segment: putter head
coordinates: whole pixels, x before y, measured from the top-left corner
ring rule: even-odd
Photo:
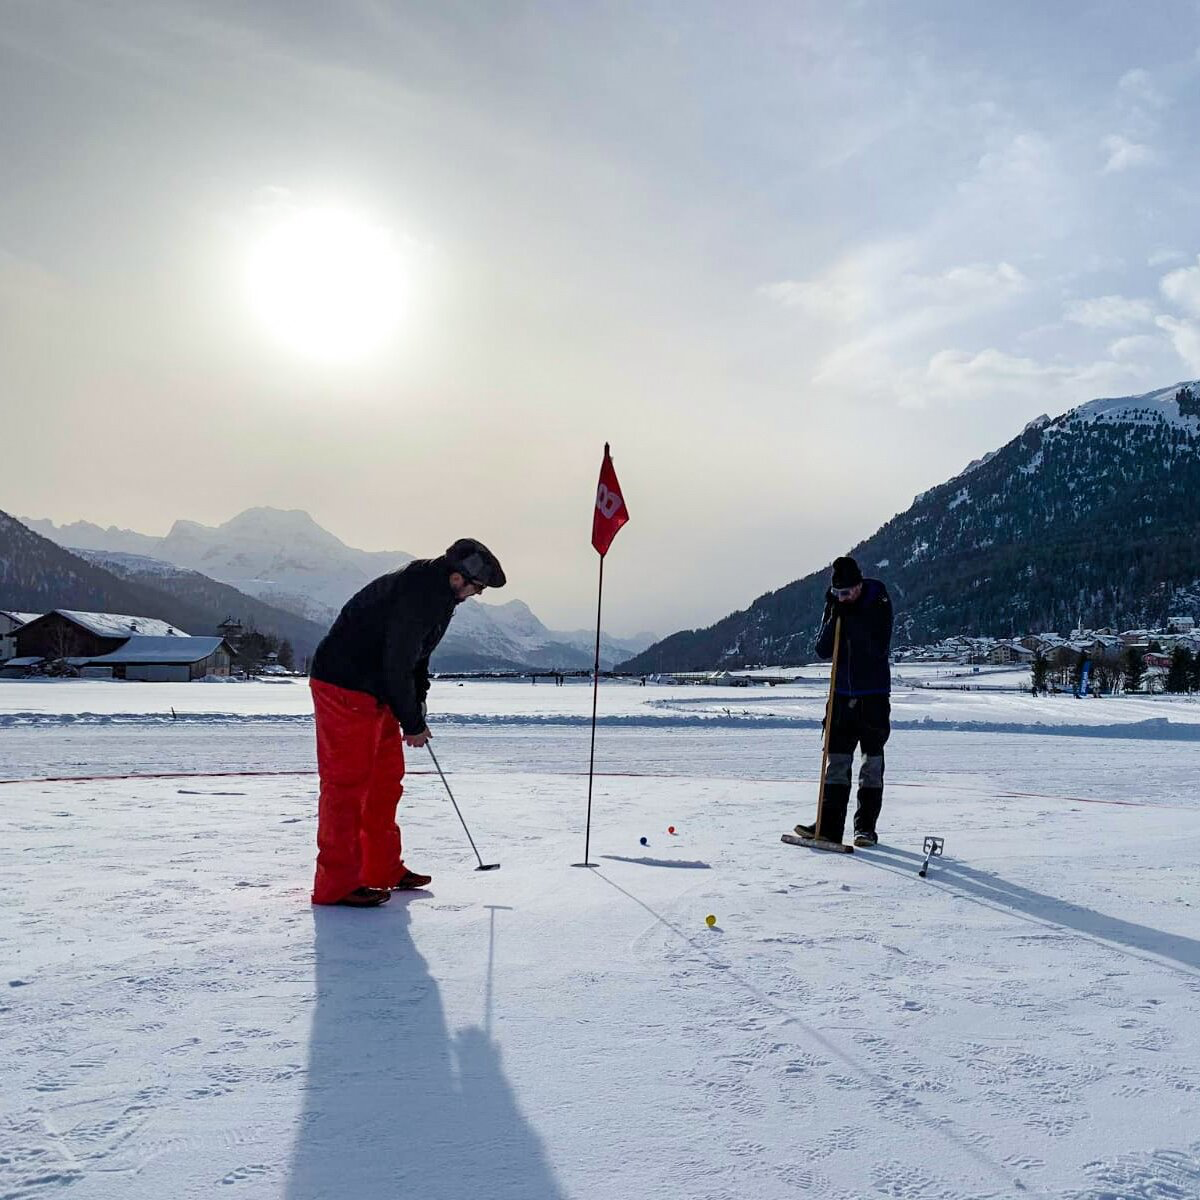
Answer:
[[[482,864],[475,868],[476,871],[489,871],[499,869],[500,865],[498,862],[493,864]]]

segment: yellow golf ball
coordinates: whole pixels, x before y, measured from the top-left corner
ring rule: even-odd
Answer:
[[[705,922],[708,927],[715,927],[717,919],[714,914],[708,914],[705,918]]]

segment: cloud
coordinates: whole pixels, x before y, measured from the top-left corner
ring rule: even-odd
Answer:
[[[1156,317],[1155,324],[1166,333],[1175,351],[1190,370],[1200,374],[1200,256],[1197,256],[1197,265],[1179,268],[1163,276],[1160,282],[1160,290],[1166,299],[1183,311],[1184,315],[1163,314]]]
[[[851,322],[864,316],[870,304],[871,297],[868,289],[860,285],[824,279],[810,281],[788,280],[762,285],[757,292],[787,308],[797,309],[809,316]]]
[[[915,245],[905,242],[874,245],[845,258],[821,276],[807,280],[787,280],[761,285],[756,292],[787,308],[798,309],[806,315],[853,324],[872,319],[872,340],[891,340],[882,332],[893,324],[910,334],[947,325],[1029,290],[1030,282],[1019,269],[1009,262],[964,264],[937,273],[923,274],[904,269],[915,255]]]
[[[931,356],[924,370],[907,378],[901,403],[909,407],[923,407],[934,401],[946,404],[1037,404],[1047,408],[1045,401],[1055,399],[1067,408],[1080,402],[1080,397],[1101,395],[1146,382],[1146,369],[1133,363],[1121,363],[1105,359],[1087,363],[1045,363],[1032,358],[1011,355],[994,347],[975,353],[946,349]]]
[[[1147,259],[1147,266],[1154,267],[1185,261],[1188,255],[1181,251],[1164,248],[1151,253]]]
[[[1163,315],[1156,318],[1156,324],[1168,334],[1175,351],[1192,372],[1200,375],[1200,322]]]
[[[1118,295],[1108,295],[1099,297],[1073,301],[1067,305],[1064,315],[1065,320],[1087,328],[1104,329],[1125,329],[1152,322],[1154,318],[1154,309],[1149,300],[1128,298]]]
[[[1125,73],[1118,82],[1118,87],[1122,94],[1139,103],[1158,109],[1166,107],[1169,102],[1167,98],[1155,85],[1149,72],[1142,68],[1135,68]]]
[[[1110,343],[1108,347],[1108,354],[1115,360],[1124,360],[1137,358],[1156,351],[1162,348],[1162,339],[1148,334],[1139,334],[1119,338]]]
[[[981,176],[994,183],[997,179],[1025,180],[1047,174],[1053,168],[1054,156],[1050,143],[1042,135],[1032,132],[1024,132],[1014,136],[1000,149],[988,152],[981,156],[977,165],[977,176]]]
[[[1101,146],[1109,156],[1102,170],[1105,174],[1122,172],[1137,167],[1154,165],[1157,161],[1157,157],[1152,149],[1147,145],[1133,142],[1121,135],[1113,134],[1102,139]]]
[[[1160,282],[1160,288],[1164,296],[1180,307],[1194,315],[1200,316],[1200,255],[1196,266],[1180,268],[1167,274]]]
[[[1007,262],[993,264],[973,264],[955,267],[935,276],[907,275],[902,278],[901,285],[910,295],[937,304],[958,304],[966,302],[990,302],[1023,292],[1029,287],[1029,281],[1019,269]]]

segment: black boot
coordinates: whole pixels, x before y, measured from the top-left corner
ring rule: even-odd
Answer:
[[[823,799],[820,827],[818,837],[823,840],[841,843],[843,839],[850,792],[849,786],[826,784]]]
[[[862,834],[869,835],[874,839],[877,821],[882,807],[883,792],[882,788],[864,787],[860,786],[857,793],[857,807],[854,819],[854,830],[856,835]]]

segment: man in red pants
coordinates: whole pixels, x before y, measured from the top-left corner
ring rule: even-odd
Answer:
[[[456,605],[490,587],[503,587],[507,579],[497,559],[482,543],[468,537],[454,542],[441,557],[415,561],[370,583],[349,600],[316,650],[309,673],[314,703],[320,788],[317,864],[312,903],[373,907],[388,901],[391,891],[428,885],[431,877],[411,871],[403,863],[401,834],[394,815],[403,790],[404,746],[423,747],[431,736],[425,721],[429,658],[446,631]]]

